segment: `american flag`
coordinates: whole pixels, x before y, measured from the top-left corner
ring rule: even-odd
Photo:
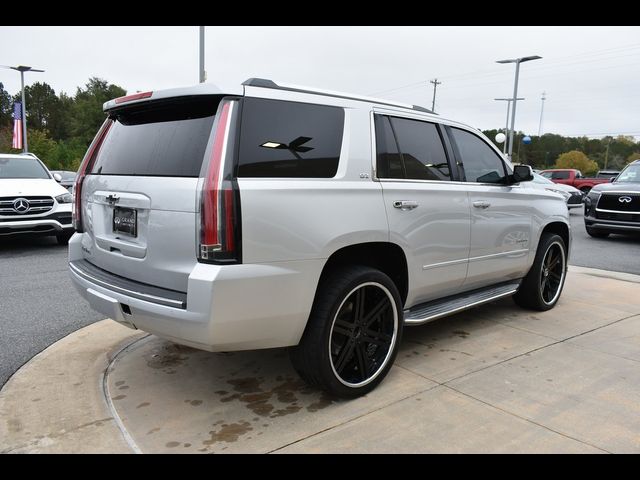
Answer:
[[[23,148],[23,143],[22,120],[22,104],[19,102],[14,102],[14,111],[13,115],[14,121],[13,137],[12,144],[12,148],[17,149]]]

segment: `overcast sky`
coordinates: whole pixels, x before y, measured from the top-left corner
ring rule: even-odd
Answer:
[[[482,129],[503,127],[506,115],[506,102],[493,101],[497,97],[513,96],[514,65],[496,65],[495,60],[540,54],[544,59],[522,64],[518,95],[527,99],[517,104],[516,129],[537,135],[542,91],[547,93],[542,131],[571,135],[633,134],[640,140],[640,27],[227,27],[206,28],[206,68],[209,82],[225,85],[239,83],[250,77],[261,77],[291,83],[377,96],[431,107],[432,85],[428,81],[437,77],[442,82],[437,91],[436,112]],[[0,27],[0,65],[31,65],[47,72],[27,74],[27,84],[44,80],[56,90],[72,94],[93,75],[124,87],[129,92],[160,89],[197,83],[198,77],[198,27]],[[19,73],[0,68],[0,80],[11,94],[19,91]]]

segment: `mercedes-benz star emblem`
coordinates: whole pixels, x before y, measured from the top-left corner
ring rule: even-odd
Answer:
[[[623,196],[619,197],[618,201],[622,203],[630,203],[632,200],[633,199],[629,196]]]
[[[30,208],[30,205],[27,199],[23,198],[17,198],[13,203],[13,207],[14,211],[20,214],[23,214],[28,212]]]

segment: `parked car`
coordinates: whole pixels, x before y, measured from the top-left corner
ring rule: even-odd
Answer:
[[[636,160],[625,167],[619,175],[612,182],[596,186],[589,193],[585,199],[584,221],[586,230],[589,235],[596,238],[604,238],[613,233],[625,233],[640,232],[640,160]]]
[[[584,177],[579,169],[549,169],[539,172],[542,176],[549,179],[555,183],[560,184],[564,184],[572,186],[580,190],[585,194],[589,192],[592,187],[599,184],[608,182],[610,177],[604,178],[598,178]]]
[[[597,172],[596,177],[597,178],[604,178],[609,179],[614,178],[620,174],[620,171],[616,170],[601,170]]]
[[[0,154],[0,236],[11,236],[27,234],[48,235],[55,235],[59,244],[66,244],[73,233],[72,218],[72,195],[56,181],[43,163],[34,154]]]
[[[581,191],[569,185],[561,184],[557,184],[539,174],[533,172],[533,179],[529,182],[523,182],[522,185],[534,188],[539,188],[560,194],[565,200],[569,209],[581,207],[584,195]]]
[[[216,352],[289,346],[293,366],[306,381],[340,397],[354,397],[371,391],[387,374],[395,358],[405,325],[418,325],[509,295],[522,307],[545,311],[555,306],[564,285],[571,240],[567,204],[554,192],[518,187],[519,182],[532,180],[530,166],[510,166],[496,147],[479,130],[433,114],[421,107],[352,95],[278,84],[270,80],[249,79],[237,91],[221,91],[212,85],[141,93],[106,102],[104,108],[108,116],[85,155],[76,184],[74,223],[77,231],[69,243],[69,267],[74,284],[94,309],[119,322],[195,348]]]
[[[56,174],[60,175],[61,179],[59,183],[64,187],[72,194],[72,189],[75,182],[76,172],[71,171],[53,170],[50,172],[55,175]]]

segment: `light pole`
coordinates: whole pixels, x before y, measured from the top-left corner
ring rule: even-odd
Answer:
[[[493,100],[500,101],[506,101],[507,103],[507,111],[505,129],[505,135],[508,135],[509,129],[509,115],[511,102],[514,100],[511,98],[496,98]],[[508,141],[505,141],[503,148],[503,153],[506,154],[507,146]],[[524,100],[523,96],[516,99],[517,100]]]
[[[537,56],[520,57],[522,58],[501,60],[496,62],[501,64],[514,63],[516,64],[513,99],[511,117],[511,126],[509,134],[509,139],[508,158],[511,160],[513,149],[513,142],[515,121],[516,105],[520,63],[543,58],[536,55]]]
[[[14,70],[19,71],[21,76],[21,93],[22,107],[22,111],[23,147],[23,152],[28,153],[27,128],[26,107],[24,87],[24,73],[28,71],[35,72],[44,72],[44,70],[36,69],[29,66],[21,66],[23,65],[15,67],[9,66],[1,66],[4,68],[8,68]]]
[[[204,42],[205,32],[205,27],[200,25],[199,30],[199,83],[204,83],[206,79],[205,66],[204,52],[205,46]]]

